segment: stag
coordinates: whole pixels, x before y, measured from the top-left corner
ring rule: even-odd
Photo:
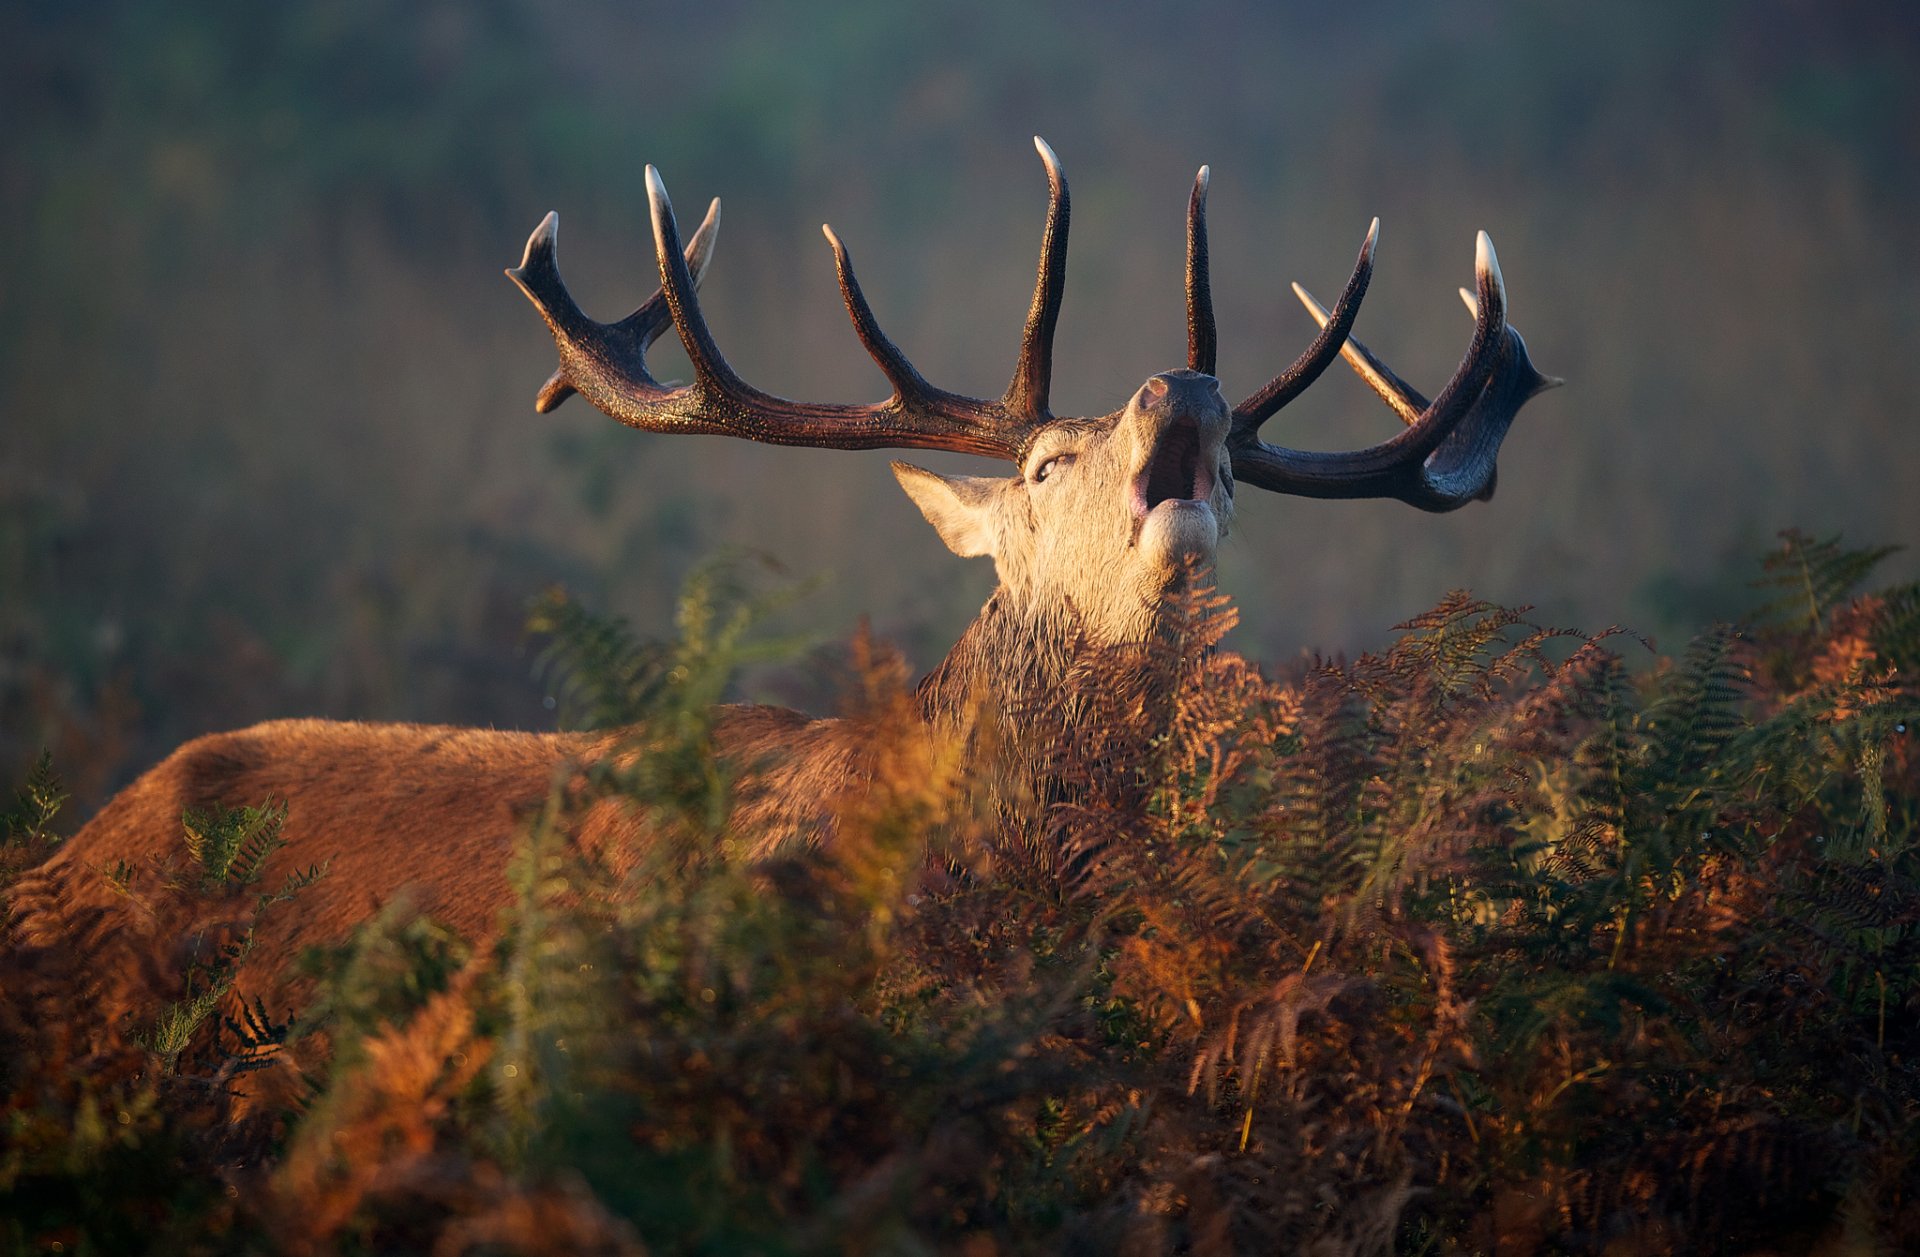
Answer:
[[[541,313],[558,348],[559,367],[537,393],[536,410],[547,413],[576,393],[615,420],[652,433],[708,433],[794,446],[944,450],[1011,462],[1011,477],[946,476],[896,461],[894,476],[953,552],[992,558],[1000,581],[977,618],[916,690],[921,716],[936,727],[984,709],[1012,710],[1056,684],[1084,651],[1147,642],[1182,585],[1207,571],[1243,486],[1316,498],[1394,498],[1425,511],[1445,512],[1494,492],[1496,453],[1521,405],[1554,382],[1538,373],[1506,316],[1506,293],[1490,239],[1478,235],[1470,344],[1451,380],[1429,401],[1349,335],[1374,266],[1377,219],[1331,311],[1294,286],[1320,330],[1297,360],[1235,406],[1226,404],[1218,382],[1205,215],[1209,172],[1201,167],[1187,204],[1187,365],[1149,376],[1118,412],[1094,417],[1055,416],[1049,407],[1054,333],[1064,293],[1069,189],[1051,148],[1035,137],[1051,190],[1035,288],[1012,378],[1000,398],[967,397],[930,384],[878,326],[841,239],[825,227],[852,327],[893,390],[884,401],[860,405],[789,401],[748,385],[722,357],[695,296],[718,232],[718,200],[685,245],[658,172],[646,171],[661,289],[625,319],[607,325],[588,318],[568,293],[556,265],[556,215],[544,218],[509,275]],[[404,887],[420,910],[475,938],[488,935],[511,895],[505,870],[517,835],[561,768],[615,753],[618,737],[294,720],[194,739],[140,778],[18,886],[12,907],[16,937],[45,946],[96,947],[103,1006],[134,1016],[138,990],[164,989],[180,953],[249,927],[129,891],[128,878],[164,882],[186,811],[278,800],[287,807],[282,847],[264,870],[270,884],[291,870],[324,863],[330,872],[253,932],[235,983],[240,994],[283,994],[287,967],[306,946],[338,939]],[[749,796],[803,837],[821,832],[796,800],[818,797],[821,780],[859,774],[857,756],[832,721],[743,704],[716,713],[717,748],[756,778]],[[1394,437],[1358,451],[1308,453],[1263,441],[1261,426],[1320,376],[1341,355],[1404,422]],[[647,369],[646,351],[671,326],[693,364],[691,383],[663,384]]]

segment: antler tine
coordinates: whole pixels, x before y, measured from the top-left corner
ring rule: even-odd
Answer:
[[[1403,380],[1361,342],[1349,336],[1345,341],[1341,353],[1355,371],[1396,413],[1409,427],[1417,424],[1436,403],[1429,402],[1419,391]],[[1504,285],[1489,237],[1482,231],[1476,239],[1476,280],[1483,286],[1491,283],[1498,305],[1491,320],[1504,324]],[[1302,286],[1295,284],[1293,289],[1313,318],[1324,327],[1330,319],[1326,312]],[[1482,303],[1464,288],[1459,290],[1476,324],[1476,337],[1486,321],[1481,318]],[[1456,381],[1472,360],[1472,349],[1456,375]]]
[[[1001,402],[1006,412],[1016,420],[1030,422],[1050,417],[1049,398],[1054,334],[1063,298],[1070,209],[1069,191],[1059,161],[1050,146],[1038,135],[1033,142],[1046,170],[1050,188],[1049,207],[1044,230],[1035,291],[1023,335],[1019,359],[1011,381]]]
[[[677,225],[664,184],[656,168],[648,164],[645,173],[657,259],[661,277],[661,291],[675,327],[701,385],[714,387],[728,393],[753,392],[728,364],[711,335],[697,301],[694,284],[680,245]]]
[[[1475,319],[1475,333],[1462,363],[1440,395],[1429,403],[1356,341],[1344,337],[1343,354],[1361,375],[1410,425],[1398,436],[1358,452],[1324,453],[1281,449],[1251,439],[1235,445],[1232,465],[1237,478],[1277,491],[1322,498],[1393,497],[1428,511],[1449,511],[1471,499],[1491,496],[1498,448],[1519,408],[1535,394],[1558,383],[1534,369],[1519,333],[1505,323],[1505,284],[1489,237],[1482,231],[1476,241],[1476,295],[1469,303]],[[1303,299],[1326,333],[1336,320],[1301,291]]]
[[[520,265],[505,272],[534,304],[553,333],[561,353],[561,364],[536,394],[535,410],[547,414],[578,391],[571,374],[587,365],[581,360],[589,344],[597,347],[592,351],[642,387],[659,388],[644,367],[644,353],[671,324],[671,315],[663,292],[658,290],[627,317],[611,325],[598,324],[583,313],[566,288],[557,269],[558,213],[549,212],[529,237]],[[686,248],[685,261],[695,290],[702,283],[717,239],[721,202],[715,198]]]
[[[1403,380],[1356,338],[1349,336],[1341,347],[1341,355],[1365,383],[1390,406],[1404,423],[1411,427],[1431,403],[1415,388]],[[1295,294],[1318,324],[1324,327],[1329,320],[1328,311],[1302,286],[1296,283],[1292,286]],[[1477,305],[1470,304],[1471,313],[1477,319]]]
[[[851,449],[882,448],[938,449],[1017,461],[1034,424],[1009,413],[1004,404],[950,393],[928,384],[877,327],[842,247],[829,231],[856,330],[895,389],[885,402],[861,405],[796,402],[751,387],[728,365],[707,325],[695,295],[718,228],[717,200],[684,250],[669,198],[657,171],[645,170],[661,290],[619,324],[601,324],[587,317],[569,295],[559,275],[555,254],[556,217],[550,214],[533,233],[520,266],[507,271],[546,319],[560,352],[560,367],[539,392],[535,408],[548,411],[576,391],[609,416],[641,430],[717,434],[779,444]],[[664,386],[647,371],[644,354],[670,323],[676,328],[695,371],[695,381],[683,387]],[[1057,283],[1049,302],[1057,310]]]
[[[1210,181],[1210,167],[1204,165],[1199,168],[1189,200],[1187,223],[1187,249],[1186,290],[1189,342],[1189,369],[1208,375],[1217,375],[1217,335],[1212,303],[1206,221],[1206,199]]]
[[[1541,392],[1564,386],[1567,382],[1563,377],[1549,376],[1537,371],[1522,352],[1519,357],[1524,360],[1525,371],[1515,372],[1526,380],[1529,398]],[[1479,315],[1479,308],[1474,292],[1463,287],[1457,290],[1470,317],[1477,319]],[[1509,324],[1507,329],[1510,337],[1524,349],[1524,344],[1518,331]],[[1392,376],[1391,371],[1386,371],[1387,375]],[[1385,370],[1383,363],[1381,369]]]
[[[1506,355],[1477,406],[1483,416],[1470,416],[1427,460],[1426,477],[1436,490],[1463,502],[1467,497],[1488,501],[1494,496],[1498,470],[1494,460],[1513,418],[1524,403],[1542,392],[1565,385],[1564,378],[1541,374],[1533,365],[1520,332],[1509,324],[1506,328],[1508,343]],[[1460,287],[1459,293],[1471,318],[1479,319],[1479,304],[1473,291]],[[1396,376],[1376,359],[1372,361],[1387,379],[1398,381]],[[1417,398],[1418,393],[1402,382],[1400,386]]]
[[[557,212],[549,211],[529,236],[520,266],[507,268],[504,272],[533,303],[562,347],[571,336],[591,324],[560,280],[556,261],[558,220]],[[536,393],[535,408],[538,413],[549,413],[577,391],[567,378],[563,349],[563,361]]]
[[[1395,412],[1408,425],[1414,424],[1430,404],[1418,390],[1406,382],[1356,338],[1348,337],[1341,354],[1354,370]],[[1527,360],[1519,374],[1528,377],[1526,397],[1566,384],[1564,378],[1542,375]],[[1297,282],[1293,287],[1296,294],[1317,322],[1324,326],[1329,317],[1326,310]],[[1473,290],[1462,287],[1457,290],[1470,318],[1479,319],[1479,306]],[[1520,333],[1509,325],[1508,334],[1518,342]]]
[[[834,254],[837,276],[843,298],[859,339],[894,389],[895,396],[903,401],[925,397],[936,391],[879,327],[857,279],[846,247],[829,225],[823,223],[822,231]]]
[[[1369,284],[1380,225],[1378,217],[1373,218],[1353,270],[1336,303],[1332,317],[1321,320],[1321,331],[1292,365],[1235,408],[1231,427],[1235,436],[1247,440],[1255,439],[1260,426],[1318,379],[1344,346]]]
[[[645,352],[671,324],[671,316],[663,292],[658,290],[623,320],[603,327],[584,316],[565,288],[557,269],[557,214],[550,212],[530,237],[521,265],[506,272],[527,294],[559,336],[558,317],[574,336],[598,327],[608,348],[619,356],[643,365]],[[695,290],[703,282],[720,221],[720,200],[715,198],[686,248],[685,259]],[[563,362],[536,394],[536,412],[549,413],[576,392]]]
[[[822,224],[823,233],[833,251],[842,296],[859,339],[894,389],[891,405],[902,410],[942,414],[957,420],[985,425],[989,432],[997,430],[1005,434],[1006,457],[1015,457],[1027,426],[1007,414],[1000,405],[952,393],[931,384],[880,328],[856,276],[847,248],[828,224]]]

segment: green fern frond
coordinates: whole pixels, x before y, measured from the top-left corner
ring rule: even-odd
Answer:
[[[231,889],[256,883],[263,874],[265,863],[272,853],[285,844],[281,831],[287,812],[286,806],[268,801],[257,807],[217,808],[207,811],[189,809],[182,815],[183,839],[188,852],[199,867],[201,888],[211,890]]]
[[[1878,595],[1880,606],[1870,634],[1875,654],[1883,666],[1891,666],[1906,678],[1920,678],[1920,583],[1909,583],[1885,590]]]
[[[666,680],[667,648],[637,639],[624,619],[590,612],[572,600],[563,589],[554,588],[539,597],[530,609],[527,632],[550,639],[536,657],[535,672],[555,700],[562,728],[597,729],[633,724],[650,708]]]
[[[1696,637],[1689,645],[1682,665],[1666,687],[1666,692],[1648,708],[1645,719],[1651,738],[1647,758],[1647,772],[1661,780],[1691,780],[1700,773],[1718,774],[1712,758],[1727,742],[1748,727],[1746,707],[1753,686],[1741,632],[1735,625],[1721,624]]]
[[[51,751],[44,748],[22,785],[16,789],[13,801],[0,815],[0,843],[37,847],[59,840],[50,827],[69,797],[53,767]]]
[[[336,945],[309,949],[298,961],[303,975],[317,980],[318,991],[290,1032],[298,1038],[322,1029],[345,1045],[345,1055],[352,1057],[361,1042],[384,1026],[402,1025],[436,993],[443,991],[472,954],[472,948],[454,932],[430,918],[419,915],[404,898],[394,900],[346,940]]]
[[[262,911],[268,906],[292,900],[298,893],[322,880],[331,870],[332,861],[330,857],[318,864],[309,864],[305,870],[290,870],[279,888],[268,894],[262,894],[256,907]]]
[[[641,641],[622,620],[586,611],[559,592],[550,593],[536,608],[529,630],[549,636],[538,665],[560,700],[565,723],[588,728],[617,727],[628,730],[644,754],[602,760],[592,770],[601,787],[621,794],[651,812],[710,835],[724,828],[730,783],[709,742],[716,708],[744,667],[796,655],[805,640],[764,633],[765,623],[811,588],[806,583],[780,582],[761,588],[778,571],[770,563],[725,555],[700,565],[687,579],[675,615],[681,633],[671,644]]]
[[[231,973],[217,975],[204,989],[168,1004],[148,1031],[134,1035],[139,1044],[162,1059],[162,1073],[171,1075],[177,1071],[179,1060],[200,1028],[213,1014],[231,986]]]
[[[1898,544],[1852,549],[1843,546],[1839,534],[1821,540],[1796,529],[1781,532],[1781,546],[1762,561],[1763,575],[1754,583],[1756,588],[1776,591],[1776,597],[1755,609],[1752,618],[1759,622],[1781,621],[1806,631],[1821,631],[1830,612],[1850,595],[1883,560],[1903,549]]]

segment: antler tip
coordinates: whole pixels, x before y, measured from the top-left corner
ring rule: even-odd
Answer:
[[[1476,254],[1475,265],[1477,273],[1490,273],[1497,282],[1500,278],[1500,270],[1497,255],[1490,237],[1484,229],[1476,234]]]
[[[1063,182],[1063,174],[1060,162],[1051,146],[1041,136],[1035,135],[1033,141],[1051,183],[1058,185]]]
[[[645,170],[650,213],[657,254],[663,273],[663,292],[666,288],[665,273],[670,267],[669,258],[680,253],[677,222],[663,181],[656,167],[648,163]]]
[[[1478,303],[1475,294],[1470,290],[1461,286],[1457,291],[1471,317],[1478,318]]]
[[[556,271],[555,256],[558,217],[557,212],[549,211],[529,236],[519,265],[504,269],[504,274],[545,313],[549,304],[536,293],[535,288],[546,286],[543,272]]]
[[[536,395],[535,406],[536,413],[544,414],[550,413],[569,397],[573,396],[577,390],[566,376],[565,367],[554,372],[542,386]]]
[[[1195,187],[1196,194],[1204,199],[1210,184],[1211,173],[1209,165],[1203,164],[1199,169],[1196,176]]]
[[[667,201],[667,193],[662,179],[656,167],[650,163],[645,166],[645,177],[650,201],[657,203]]]
[[[1490,236],[1484,231],[1479,231],[1476,240],[1476,284],[1480,291],[1489,295],[1492,305],[1491,317],[1497,321],[1503,318],[1506,304],[1506,292],[1502,272]]]
[[[1363,246],[1368,253],[1372,252],[1377,244],[1380,231],[1381,221],[1378,216],[1374,216],[1371,221],[1369,229]]]
[[[549,211],[530,234],[523,251],[523,256],[518,266],[507,269],[506,274],[517,281],[524,277],[533,265],[537,254],[543,251],[552,252],[557,238],[558,215],[556,211]]]

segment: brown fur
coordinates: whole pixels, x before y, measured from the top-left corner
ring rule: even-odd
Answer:
[[[338,940],[398,897],[471,940],[488,940],[513,896],[506,871],[514,843],[554,787],[623,744],[618,734],[547,734],[433,726],[284,720],[194,739],[129,786],[44,863],[20,877],[10,901],[17,941],[29,947],[77,948],[106,1020],[145,1024],[193,963],[207,964],[253,925],[257,896],[312,865],[328,870],[286,905],[260,914],[234,985],[237,995],[284,1002],[293,964],[307,947]],[[829,798],[859,771],[835,721],[816,721],[777,707],[729,707],[720,712],[716,734],[724,755],[739,764],[765,766],[799,756],[807,790],[775,792],[751,776],[743,785],[736,820],[769,844],[816,835],[825,818],[795,800]],[[285,802],[284,845],[268,858],[258,883],[228,897],[186,890],[195,872],[181,836],[185,812]],[[582,845],[626,864],[644,835],[635,818],[615,801],[591,807],[576,835]]]

